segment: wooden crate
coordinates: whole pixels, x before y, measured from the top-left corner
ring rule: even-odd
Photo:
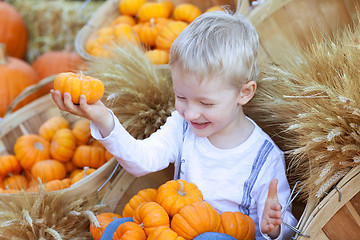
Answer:
[[[332,35],[343,28],[347,25],[353,25],[353,21],[357,21],[356,6],[360,4],[360,0],[267,0],[257,6],[247,15],[258,31],[260,43],[259,59],[264,60],[268,60],[281,64],[287,58],[281,50],[294,48],[297,44],[303,47],[307,47],[317,39],[321,38],[322,34],[328,34]]]
[[[360,187],[359,189],[360,181],[360,165],[359,167],[354,168],[346,175],[343,178],[325,198],[313,209],[305,209],[302,219],[299,222],[298,227],[302,234],[307,236],[296,235],[297,239],[302,240],[311,239],[318,240],[340,240],[344,239],[349,240],[356,240],[360,239]]]
[[[109,25],[114,19],[120,15],[118,8],[119,0],[106,0],[102,5],[92,16],[90,20],[86,24],[78,33],[75,39],[75,49],[86,61],[95,58],[86,52],[85,47],[87,41],[92,34],[96,31],[102,27]],[[201,0],[172,0],[175,6],[182,3],[191,3],[195,5],[204,11],[211,7],[215,5],[229,5],[233,11],[243,12],[247,12],[249,9],[249,0],[209,0],[205,1]],[[169,65],[166,64],[162,65],[155,65],[156,68],[163,69],[167,69]],[[149,0],[149,2],[155,2],[155,0]]]

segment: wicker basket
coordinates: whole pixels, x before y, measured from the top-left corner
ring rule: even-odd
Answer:
[[[145,188],[152,187],[156,188],[167,181],[173,178],[173,171],[171,167],[162,171],[137,178],[130,174],[120,167],[114,157],[93,173],[66,189],[46,193],[49,197],[62,195],[59,197],[62,204],[66,204],[76,199],[97,197],[98,203],[102,203],[107,211],[113,211],[117,208],[119,209],[134,195],[139,191]],[[34,101],[13,113],[12,110],[20,100],[50,82],[54,80],[54,76],[44,79],[40,82],[25,89],[14,101],[9,107],[5,116],[0,122],[0,155],[7,154],[13,154],[13,147],[18,137],[27,134],[37,134],[40,125],[53,116],[63,116],[69,120],[70,125],[80,118],[70,114],[62,114],[51,98],[49,94],[42,97]],[[1,194],[1,200],[10,200],[17,197],[21,197],[22,194],[13,193],[11,194]],[[38,193],[27,193],[33,195],[35,200]]]
[[[258,31],[261,46],[259,55],[260,59],[269,59],[276,63],[282,63],[282,59],[284,59],[284,55],[281,50],[285,48],[293,48],[298,44],[301,46],[307,47],[323,34],[331,34],[342,28],[346,25],[351,25],[357,20],[356,7],[360,2],[359,0],[267,0],[249,12],[248,16]]]
[[[91,35],[100,28],[109,24],[113,20],[120,15],[118,8],[119,0],[107,0],[92,16],[85,26],[79,31],[75,39],[75,49],[84,59],[89,60],[95,57],[89,54],[85,50],[85,46],[88,39]],[[229,5],[233,11],[242,12],[247,12],[249,9],[249,0],[209,0],[205,1],[201,0],[172,0],[175,6],[182,3],[191,3],[199,7],[203,11],[215,5]],[[167,64],[162,65],[154,65],[160,69],[164,69],[168,68]],[[156,0],[149,0],[149,2],[153,2]]]
[[[298,225],[301,233],[298,234],[296,239],[303,240],[307,239],[322,240],[341,240],[339,239],[355,240],[360,239],[360,191],[359,187],[360,181],[360,166],[352,169],[314,209],[305,209],[304,213]]]

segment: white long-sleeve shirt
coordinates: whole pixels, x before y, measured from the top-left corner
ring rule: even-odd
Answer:
[[[205,200],[221,213],[225,211],[239,211],[250,216],[254,220],[257,232],[256,239],[271,239],[260,232],[260,224],[270,181],[274,178],[278,179],[277,194],[281,205],[285,206],[290,194],[290,188],[285,173],[285,165],[283,152],[279,149],[265,132],[252,121],[255,127],[249,138],[243,144],[231,149],[219,149],[213,146],[207,138],[196,137],[179,113],[174,111],[161,128],[145,140],[136,140],[124,129],[112,112],[115,126],[110,135],[103,138],[95,124],[91,123],[91,132],[93,137],[102,143],[126,170],[136,176],[140,176],[167,168],[170,162],[175,164],[175,179],[179,178],[196,184],[203,194]],[[283,220],[291,225],[296,227],[296,220],[292,214],[291,205],[283,215]],[[276,239],[290,239],[291,231],[282,224],[280,236]]]

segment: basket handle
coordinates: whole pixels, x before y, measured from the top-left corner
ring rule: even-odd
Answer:
[[[4,117],[12,113],[14,108],[18,105],[17,104],[23,100],[30,95],[36,92],[42,87],[49,83],[53,82],[57,74],[43,79],[37,83],[29,86],[24,89],[12,102],[8,107],[5,112]]]

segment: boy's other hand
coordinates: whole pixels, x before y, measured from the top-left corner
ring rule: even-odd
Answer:
[[[277,192],[277,188],[278,180],[274,179],[270,182],[269,186],[267,199],[266,199],[264,208],[263,217],[260,227],[261,227],[261,231],[265,234],[266,234],[273,239],[278,237],[280,233],[280,225],[282,221],[281,217],[282,213],[281,210],[281,206],[278,200]]]

